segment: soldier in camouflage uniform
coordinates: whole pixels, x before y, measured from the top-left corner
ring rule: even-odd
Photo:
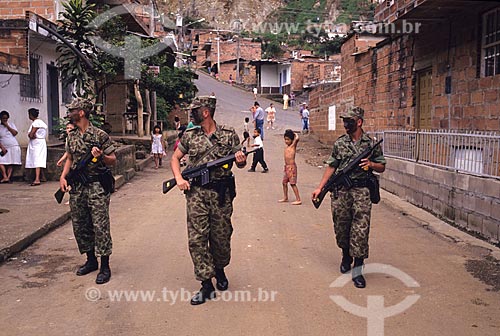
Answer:
[[[371,157],[363,159],[359,167],[348,176],[353,180],[353,187],[347,190],[345,187],[332,194],[331,208],[337,244],[342,250],[343,255],[340,267],[341,273],[346,273],[350,270],[354,257],[354,268],[352,272],[352,277],[354,284],[357,288],[363,288],[367,285],[362,273],[363,260],[368,258],[368,241],[370,225],[370,217],[371,209],[370,192],[367,185],[368,174],[373,174],[373,170],[380,173],[385,170],[385,162],[380,145],[373,150]],[[372,144],[372,140],[362,129],[364,110],[359,107],[353,107],[341,115],[347,133],[337,139],[333,146],[332,154],[327,161],[328,166],[318,187],[312,194],[312,198],[315,199],[332,174],[338,169],[343,169],[357,156]]]
[[[65,192],[69,190],[71,215],[74,234],[81,254],[86,253],[87,257],[86,263],[77,270],[76,274],[82,276],[98,269],[97,255],[101,257],[101,267],[96,279],[97,284],[107,283],[112,275],[109,266],[109,257],[112,252],[112,242],[110,232],[109,209],[110,193],[105,191],[99,180],[99,171],[106,165],[113,165],[116,161],[115,151],[108,134],[92,125],[89,121],[89,115],[94,105],[87,99],[77,98],[67,106],[69,118],[76,127],[69,133],[66,145],[66,151],[68,155],[60,179],[61,190]],[[66,177],[71,169],[75,169],[78,163],[86,153],[89,148],[94,158],[87,166],[88,180],[87,184],[76,183],[69,188]]]
[[[233,210],[232,202],[236,194],[234,178],[231,171],[232,165],[215,169],[210,172],[210,183],[201,187],[197,181],[187,181],[182,178],[180,167],[180,161],[185,154],[189,156],[190,167],[197,166],[226,156],[235,152],[236,167],[244,168],[246,164],[246,156],[241,150],[240,139],[233,128],[217,124],[213,118],[215,111],[216,99],[211,97],[198,97],[191,105],[191,116],[196,127],[186,130],[177,148],[173,154],[171,162],[171,167],[179,189],[185,192],[187,203],[187,219],[189,248],[194,267],[195,276],[202,284],[202,288],[191,300],[191,305],[197,305],[215,297],[215,289],[212,282],[212,277],[216,276],[216,285],[219,290],[228,290],[228,280],[223,269],[230,263],[230,242],[232,231],[231,217]]]

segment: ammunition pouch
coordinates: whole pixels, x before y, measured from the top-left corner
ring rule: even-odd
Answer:
[[[111,171],[108,167],[104,166],[98,169],[99,175],[97,176],[100,183],[104,190],[107,194],[113,193],[115,190],[115,179]]]
[[[369,174],[365,179],[361,180],[357,180],[353,181],[352,186],[355,187],[365,187],[369,189],[370,195],[370,199],[373,204],[378,204],[380,200],[380,196],[379,183],[377,176],[373,174]]]
[[[217,192],[218,196],[219,205],[222,206],[224,202],[227,191],[231,202],[232,202],[236,196],[236,188],[234,176],[232,176],[222,179],[213,180],[209,182],[209,183],[201,187],[213,190]]]

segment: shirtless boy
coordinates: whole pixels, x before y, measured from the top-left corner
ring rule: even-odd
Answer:
[[[297,144],[299,142],[299,138],[298,134],[295,134],[291,129],[287,129],[284,134],[284,140],[287,146],[284,151],[284,158],[285,162],[284,171],[283,182],[282,180],[283,188],[284,198],[278,201],[281,202],[288,202],[288,183],[289,183],[295,195],[296,200],[290,204],[295,205],[300,205],[301,201],[298,189],[296,185],[297,179],[297,167],[295,159]]]

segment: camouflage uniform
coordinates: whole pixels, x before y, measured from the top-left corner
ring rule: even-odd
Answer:
[[[112,242],[110,233],[109,206],[110,194],[105,192],[97,178],[98,174],[97,169],[104,164],[99,159],[96,163],[90,162],[87,171],[90,177],[91,182],[85,185],[77,184],[70,191],[70,208],[74,234],[81,254],[94,251],[97,256],[109,256],[112,252]],[[78,163],[85,154],[88,148],[96,144],[100,144],[104,155],[108,155],[116,151],[108,135],[103,131],[89,124],[89,126],[83,135],[78,128],[73,129],[68,136],[66,147],[66,151],[72,155],[73,162],[71,168],[74,169]]]
[[[332,199],[331,203],[332,211],[332,217],[334,224],[334,229],[338,246],[343,249],[349,249],[351,257],[367,259],[369,247],[368,243],[370,224],[371,203],[369,190],[365,187],[353,187],[347,191],[344,187],[336,193],[332,193]],[[332,153],[330,157],[327,161],[328,165],[337,169],[343,169],[353,159],[369,146],[374,144],[372,139],[367,135],[364,132],[359,142],[353,142],[349,135],[346,134],[338,138],[334,144]],[[366,172],[358,166],[350,175],[351,179],[356,183],[361,181],[369,174],[373,172]],[[373,162],[386,164],[383,155],[380,146],[377,146],[369,160]]]
[[[221,167],[210,172],[210,183],[202,187],[193,182],[189,191],[186,190],[188,239],[189,249],[193,262],[196,279],[202,281],[212,278],[215,274],[215,268],[223,268],[230,263],[230,241],[233,230],[231,219],[233,209],[232,202],[235,196],[234,178],[231,170],[232,164],[227,167]],[[201,128],[197,127],[186,130],[180,142],[178,147],[181,152],[189,156],[189,161],[198,165],[235,153],[241,149],[240,140],[234,129],[229,127],[216,125],[216,131],[208,137]],[[203,156],[214,145],[218,146],[208,154]]]

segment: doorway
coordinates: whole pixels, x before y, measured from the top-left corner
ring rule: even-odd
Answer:
[[[431,129],[432,125],[431,115],[432,97],[432,67],[424,70],[417,73],[417,105],[416,116],[415,120],[417,129]]]
[[[57,127],[60,116],[59,109],[59,78],[58,67],[48,64],[47,67],[47,100],[48,122],[49,134],[57,134]]]

